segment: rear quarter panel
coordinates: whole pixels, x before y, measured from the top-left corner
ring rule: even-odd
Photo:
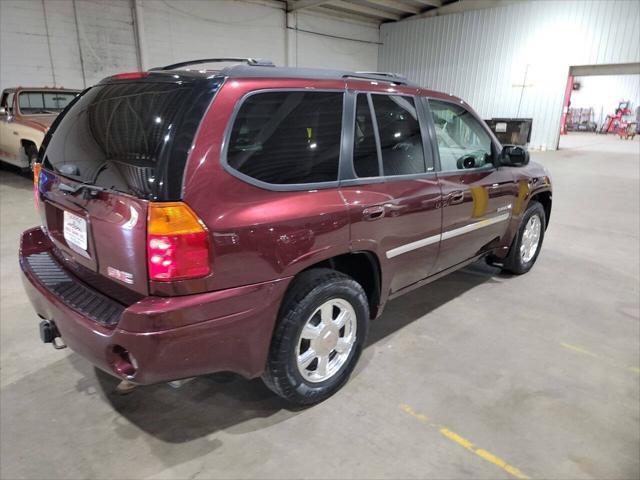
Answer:
[[[264,79],[237,80],[226,82],[216,96],[200,126],[184,177],[183,199],[205,223],[210,232],[212,243],[212,273],[203,279],[186,282],[175,282],[172,287],[158,282],[152,283],[152,292],[186,294],[198,291],[208,291],[262,282],[292,276],[311,265],[349,250],[349,220],[346,206],[337,188],[297,191],[272,191],[246,183],[227,172],[221,164],[221,155],[226,129],[238,101],[248,92],[269,88],[274,84]],[[279,80],[274,88],[303,88],[323,90],[344,90],[344,81]]]

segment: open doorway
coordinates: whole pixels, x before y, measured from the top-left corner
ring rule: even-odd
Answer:
[[[558,148],[564,149],[604,142],[613,142],[614,138],[621,141],[630,140],[640,141],[640,63],[626,64],[574,66],[570,67],[565,97]]]

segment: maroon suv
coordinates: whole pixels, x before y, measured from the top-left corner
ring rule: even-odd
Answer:
[[[35,179],[35,196],[43,226],[23,232],[19,254],[25,288],[41,321],[41,338],[60,348],[66,344],[100,368],[136,385],[163,382],[227,370],[251,378],[261,376],[269,387],[292,402],[307,404],[321,401],[341,387],[356,364],[366,338],[369,321],[380,315],[387,301],[484,257],[511,273],[526,273],[538,258],[552,203],[550,178],[542,167],[531,163],[523,147],[502,147],[477,114],[461,99],[421,88],[393,74],[282,68],[265,61],[250,61],[216,71],[191,71],[180,68],[204,62],[187,62],[154,70],[113,76],[84,91],[58,118],[45,138]]]

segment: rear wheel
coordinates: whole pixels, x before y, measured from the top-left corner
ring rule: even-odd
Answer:
[[[327,398],[341,388],[357,363],[367,334],[369,313],[366,295],[361,286],[350,277],[329,269],[314,269],[303,273],[295,280],[284,300],[279,321],[274,333],[266,370],[263,378],[268,387],[282,397],[296,404],[305,405],[317,403]]]
[[[505,271],[516,274],[523,274],[529,271],[532,267],[537,259],[543,242],[546,225],[546,217],[544,209],[542,205],[536,201],[532,201],[525,212],[522,219],[521,224],[510,248],[509,254],[505,260],[503,268]]]

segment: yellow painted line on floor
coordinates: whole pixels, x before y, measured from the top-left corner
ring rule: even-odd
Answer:
[[[608,363],[612,366],[633,372],[633,373],[640,374],[640,368],[636,367],[629,367],[617,364],[614,360],[604,357],[589,351],[581,347],[571,344],[565,342],[561,342],[560,345],[565,348],[581,354],[589,356]]]
[[[415,412],[410,406],[405,404],[401,404],[400,407],[401,409],[410,415],[424,423],[428,423],[428,417],[425,415]]]
[[[580,347],[570,344],[563,342],[561,342],[561,346],[562,346],[567,349],[596,358],[598,358],[599,357],[595,354],[590,352]]]
[[[438,429],[439,433],[449,440],[455,443],[485,460],[497,466],[514,477],[520,479],[530,479],[522,471],[506,462],[502,459],[483,449],[478,448],[469,440],[443,426],[439,426],[431,423],[426,415],[417,412],[410,406],[402,403],[399,408],[424,424]]]

